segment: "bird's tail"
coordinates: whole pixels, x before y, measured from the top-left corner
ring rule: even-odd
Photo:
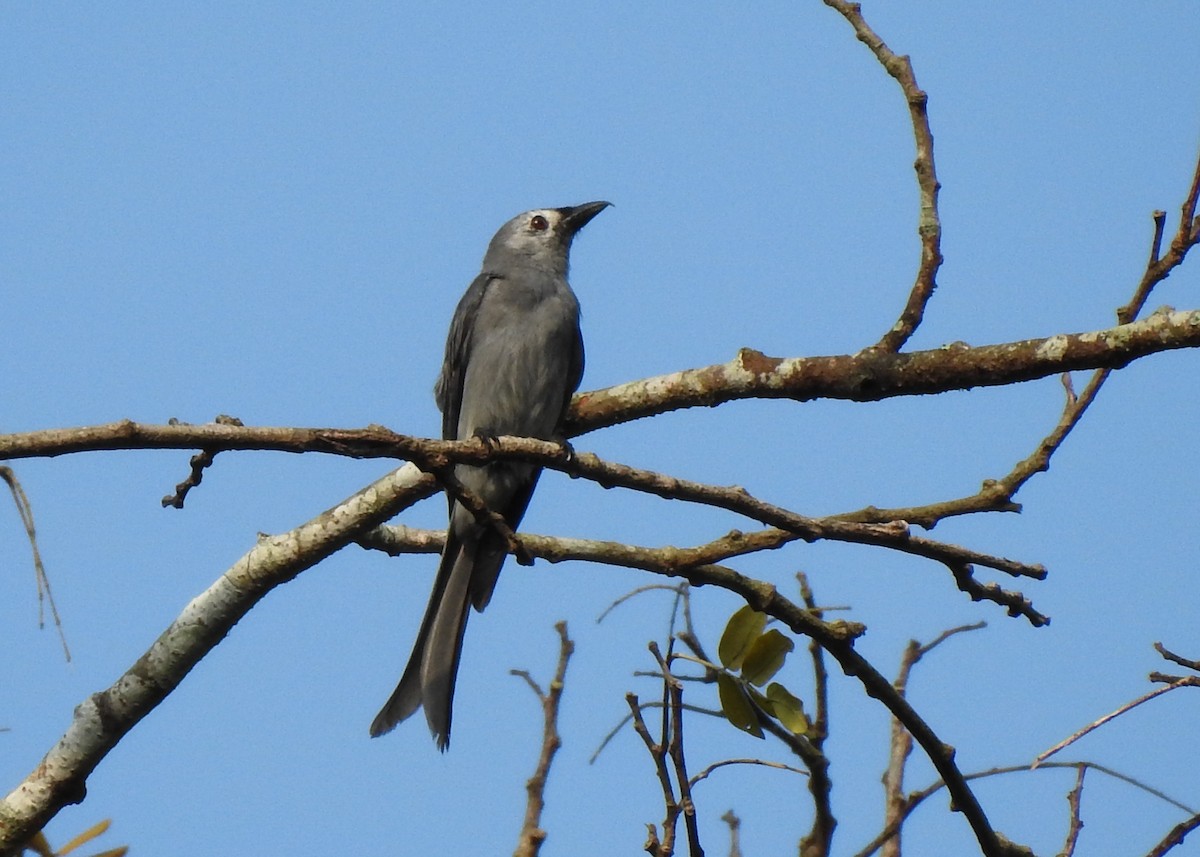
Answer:
[[[385,734],[424,705],[427,721],[440,749],[445,751],[449,741],[454,687],[470,601],[470,582],[475,562],[472,551],[457,538],[450,528],[435,582],[409,661],[397,687],[371,724],[370,733],[373,738]]]

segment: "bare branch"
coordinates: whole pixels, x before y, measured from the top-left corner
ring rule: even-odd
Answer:
[[[902,816],[884,827],[878,835],[865,846],[855,853],[852,857],[870,857],[877,852],[886,841],[895,835],[901,825],[923,802],[946,786],[939,780],[924,788],[908,795]],[[1039,766],[1036,770],[1073,769],[1084,766],[1130,785],[1188,813],[1192,813],[1193,809],[1179,801],[1129,776],[1102,765],[1090,762],[1048,762]],[[1003,775],[1025,773],[1033,771],[1029,765],[1003,766],[969,774],[965,778],[970,781]]]
[[[826,4],[841,14],[854,28],[857,38],[869,48],[889,75],[899,83],[908,105],[916,147],[915,169],[920,201],[918,232],[921,242],[921,260],[914,284],[902,314],[894,325],[873,348],[895,353],[906,343],[922,320],[925,308],[936,287],[936,275],[943,260],[940,250],[941,225],[938,210],[938,193],[941,187],[936,175],[933,151],[933,137],[928,119],[927,107],[928,95],[918,86],[909,56],[894,54],[863,18],[859,4],[837,0],[824,0]]]
[[[894,716],[891,722],[888,763],[882,778],[885,801],[884,829],[894,832],[880,841],[884,857],[899,857],[901,850],[901,829],[904,820],[911,811],[909,798],[905,796],[903,783],[906,763],[912,752],[912,736]],[[910,640],[902,657],[897,677],[893,685],[897,693],[903,697],[907,697],[907,688],[912,669],[924,656],[953,636],[986,627],[984,622],[956,627],[943,631],[931,642],[923,645],[916,640]]]
[[[721,820],[727,823],[730,829],[730,846],[729,857],[742,857],[742,852],[740,846],[740,820],[731,809],[721,816]]]
[[[203,478],[203,472],[214,463],[216,451],[208,449],[204,449],[191,458],[189,462],[190,471],[185,480],[177,484],[174,494],[163,497],[161,502],[164,507],[183,508],[186,497],[191,489],[200,485]],[[225,415],[218,415],[213,422],[223,425],[243,426],[244,424],[240,419]],[[169,424],[176,425],[183,424],[176,420],[171,420]]]
[[[1081,815],[1081,797],[1085,774],[1087,769],[1087,765],[1079,764],[1077,772],[1076,781],[1068,796],[1068,801],[1070,820],[1068,832],[1063,848],[1057,857],[1073,857],[1079,836],[1083,826]]]
[[[1158,844],[1147,853],[1147,857],[1161,857],[1177,845],[1181,844],[1189,833],[1200,827],[1200,814],[1195,814],[1190,818],[1174,827]]]
[[[691,857],[703,857],[704,852],[700,842],[697,815],[691,791],[691,782],[687,773],[683,734],[683,686],[670,671],[671,654],[669,649],[667,657],[662,656],[656,644],[652,642],[650,648],[662,671],[664,687],[666,694],[664,716],[669,712],[669,723],[664,719],[664,728],[668,729],[667,751],[675,769],[675,778],[678,786],[680,808],[684,818]]]
[[[1184,261],[1189,250],[1200,242],[1200,222],[1196,218],[1197,205],[1200,200],[1200,154],[1197,161],[1189,189],[1181,206],[1179,226],[1165,256],[1159,257],[1161,243],[1165,222],[1165,212],[1157,211],[1153,214],[1155,229],[1150,258],[1143,276],[1131,301],[1117,312],[1119,322],[1125,323],[1137,317],[1154,287],[1167,278],[1173,270]]]
[[[48,606],[63,649],[65,659],[70,662],[71,656],[58,610],[54,601],[49,579],[41,558],[31,504],[21,484],[11,467],[0,465],[0,477],[8,486],[31,548],[38,598],[38,628],[44,627],[44,608]]]
[[[1065,371],[1122,367],[1139,358],[1162,351],[1200,346],[1200,310],[1157,312],[1144,319],[1104,330],[975,347],[960,342],[933,350],[897,354],[876,350],[841,356],[777,358],[743,348],[734,359],[726,363],[640,380],[576,396],[567,431],[572,436],[677,409],[715,405],[744,398],[776,398],[806,401],[824,398],[858,401],[873,401],[904,395],[927,394],[985,386],[1001,386],[1059,375]]]
[[[827,855],[831,853],[833,836],[837,823],[832,808],[832,782],[829,775],[830,762],[824,751],[825,740],[829,734],[828,678],[823,648],[814,640],[810,640],[809,648],[814,680],[814,711],[809,730],[804,737],[791,735],[767,718],[759,717],[762,727],[790,745],[793,751],[804,761],[810,773],[809,790],[813,800],[814,811],[811,829],[800,840],[800,857],[811,855]],[[801,597],[806,609],[819,619],[824,619],[824,613],[818,608],[807,576],[802,571],[797,573]]]
[[[524,678],[533,689],[542,705],[544,722],[542,748],[534,773],[527,783],[527,803],[526,812],[514,857],[536,857],[547,835],[540,823],[545,804],[545,788],[551,764],[562,742],[557,728],[559,709],[569,659],[574,651],[574,644],[568,636],[566,622],[560,621],[555,626],[560,642],[557,666],[548,690],[544,693],[527,671],[513,670],[513,674]]]
[[[641,707],[637,695],[631,692],[626,694],[626,700],[630,708],[635,732],[643,741],[653,761],[662,791],[665,809],[665,816],[663,824],[663,840],[659,841],[652,825],[647,825],[651,835],[646,847],[647,852],[656,857],[668,857],[673,853],[676,822],[680,809],[675,797],[674,792],[666,762],[666,748],[661,744],[654,743],[641,713]]]
[[[701,781],[705,779],[716,770],[726,766],[735,765],[741,765],[762,766],[808,776],[807,771],[784,764],[756,758],[738,758],[722,760],[709,765],[691,777],[690,783],[693,787]]]
[[[1195,671],[1200,672],[1200,660],[1187,659],[1167,649],[1158,641],[1153,644],[1154,649],[1163,657],[1168,660],[1186,668]]]
[[[139,660],[109,688],[94,694],[76,707],[73,719],[65,734],[22,783],[0,802],[0,854],[10,853],[44,825],[63,806],[81,801],[84,795],[86,778],[114,746],[144,717],[174,690],[189,672],[269,591],[319,562],[414,502],[431,485],[410,465],[388,475],[292,531],[279,536],[265,537],[187,606]]]
[[[1138,698],[1119,707],[1115,710],[1093,722],[1037,756],[1030,767],[1035,769],[1045,760],[1074,743],[1094,730],[1138,706],[1164,694],[1184,686],[1200,686],[1200,677],[1190,676],[1177,679],[1167,686],[1156,689]]]

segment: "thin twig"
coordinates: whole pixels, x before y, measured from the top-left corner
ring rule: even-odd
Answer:
[[[925,801],[946,786],[939,780],[924,788],[908,795],[903,816],[886,826],[866,845],[855,853],[852,857],[870,857],[878,851],[885,842],[895,835],[900,826]],[[1047,762],[1038,767],[1039,771],[1058,769],[1076,769],[1082,765],[1130,785],[1188,813],[1195,812],[1191,807],[1129,776],[1102,765],[1089,762]],[[967,780],[972,781],[1002,775],[1031,772],[1031,768],[1026,764],[995,768],[966,775]]]
[[[757,758],[738,758],[734,759],[727,759],[712,763],[690,778],[690,783],[693,787],[716,770],[726,766],[737,765],[761,766],[786,771],[804,776],[809,776],[807,771],[784,764]]]
[[[828,678],[823,648],[811,639],[809,644],[814,686],[814,710],[809,730],[804,737],[788,734],[784,738],[782,729],[776,729],[773,721],[760,716],[760,724],[778,738],[786,741],[805,763],[810,773],[809,791],[813,801],[813,820],[809,831],[800,838],[800,857],[811,855],[827,855],[831,852],[833,835],[837,824],[832,808],[832,783],[829,773],[830,761],[824,752],[824,745],[829,732]],[[802,600],[806,608],[819,619],[824,619],[824,611],[818,607],[807,577],[802,570],[796,574]]]
[[[176,485],[174,493],[163,497],[161,503],[163,507],[183,509],[186,498],[190,491],[201,484],[203,477],[204,471],[214,463],[215,456],[219,450],[204,448],[189,460],[189,473],[185,480]],[[217,415],[213,424],[243,427],[244,423],[240,419],[226,415]],[[169,425],[187,425],[178,420],[171,419]]]
[[[884,788],[885,810],[884,821],[885,829],[893,830],[894,834],[881,842],[883,856],[888,857],[899,857],[901,850],[901,826],[909,811],[909,799],[904,793],[904,780],[905,768],[912,751],[912,737],[896,717],[892,717],[891,721],[888,763],[882,778]],[[896,680],[892,684],[899,695],[907,697],[908,684],[913,669],[924,656],[953,636],[987,627],[985,623],[980,622],[946,629],[928,643],[923,644],[911,639],[904,650]]]
[[[721,815],[721,820],[727,823],[730,829],[730,846],[729,857],[742,857],[742,852],[740,846],[740,820],[732,809]]]
[[[1155,698],[1184,686],[1200,686],[1200,677],[1183,677],[1164,687],[1158,688],[1136,699],[1121,706],[1074,733],[1070,736],[1037,756],[1031,765],[1031,769],[1035,769],[1048,758],[1074,743],[1101,726],[1137,707]]]
[[[54,600],[49,579],[40,553],[31,503],[15,473],[11,467],[0,465],[0,479],[4,480],[8,486],[31,548],[38,600],[38,626],[43,629],[45,622],[45,607],[48,606],[61,643],[66,661],[71,662],[71,655],[66,639],[61,619]]]
[[[670,671],[672,653],[669,645],[667,657],[662,656],[656,644],[652,642],[649,646],[663,673],[664,689],[668,696],[666,701],[670,716],[667,750],[674,766],[676,782],[679,790],[679,801],[688,837],[690,857],[705,857],[700,841],[697,814],[691,790],[691,783],[687,771],[683,732],[683,686]]]
[[[1153,644],[1154,649],[1164,658],[1188,669],[1195,671],[1200,672],[1200,660],[1188,659],[1181,656],[1167,649],[1158,641]]]
[[[681,587],[685,587],[687,583],[671,584],[652,583],[640,586],[620,596],[607,606],[596,618],[596,624],[602,623],[607,616],[622,604],[640,594],[651,591],[669,591],[678,594]]]
[[[646,850],[655,857],[668,857],[673,854],[676,822],[680,809],[675,797],[669,773],[665,760],[665,747],[661,744],[656,744],[651,736],[641,713],[641,707],[637,695],[631,692],[625,697],[631,712],[634,731],[643,741],[653,761],[663,795],[665,814],[663,825],[663,834],[661,842],[654,831],[653,825],[647,825],[651,835]]]

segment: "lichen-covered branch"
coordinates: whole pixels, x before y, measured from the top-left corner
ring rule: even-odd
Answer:
[[[263,538],[212,585],[190,602],[140,659],[109,688],[91,695],[78,706],[65,734],[21,784],[0,801],[0,856],[13,854],[63,806],[83,800],[86,778],[117,743],[175,689],[188,673],[272,588],[288,581],[411,504],[427,486],[421,474],[410,465],[393,472],[287,534]]]

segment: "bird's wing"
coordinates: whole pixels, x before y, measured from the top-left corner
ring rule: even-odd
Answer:
[[[461,299],[453,316],[446,344],[444,360],[435,388],[435,400],[443,415],[442,426],[442,438],[450,440],[458,439],[458,424],[462,401],[464,381],[472,347],[472,339],[477,313],[489,286],[498,276],[484,271],[474,280]]]
[[[564,396],[563,409],[559,427],[561,428],[571,401],[572,396],[579,387],[584,373],[585,355],[582,333],[578,324],[576,324],[573,339],[571,353],[569,358],[568,381]]]

